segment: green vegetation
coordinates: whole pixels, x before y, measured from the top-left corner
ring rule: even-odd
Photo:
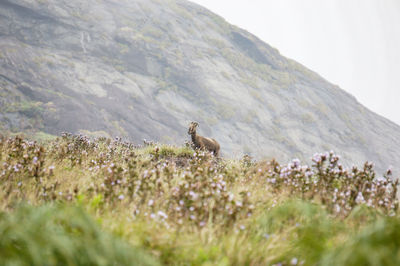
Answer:
[[[251,79],[253,78],[245,77],[247,78],[242,78],[241,81],[242,83],[247,85],[253,89],[249,92],[256,98],[261,98],[260,95],[257,90],[258,89],[260,88],[256,79]]]
[[[179,158],[184,157],[188,158],[193,156],[194,151],[191,148],[187,147],[177,147],[165,145],[160,146],[162,147],[154,147],[150,146],[148,153],[154,156],[154,158],[176,157]]]
[[[39,142],[45,142],[50,141],[56,139],[56,137],[57,136],[50,134],[40,131],[36,132],[35,132],[32,138],[34,140],[35,140]]]
[[[359,168],[346,169],[339,163],[339,157],[333,153],[315,154],[311,166],[303,165],[296,159],[284,166],[274,161],[254,161],[247,155],[241,160],[226,160],[201,151],[193,151],[189,146],[177,147],[147,142],[142,146],[103,137],[95,139],[67,134],[40,144],[17,137],[9,138],[0,137],[0,257],[4,265],[154,265],[158,264],[175,265],[329,265],[398,265],[400,261],[398,250],[400,235],[400,220],[396,195],[398,182],[392,179],[389,172],[378,178],[369,162]]]
[[[185,7],[174,0],[161,0],[163,1],[157,0],[163,3],[163,5],[166,1],[171,9],[172,10],[181,17],[185,19],[190,20],[192,19],[192,15],[190,11],[188,11]]]
[[[400,244],[400,220],[397,218],[382,218],[370,225],[349,241],[342,246],[337,248],[330,254],[324,258],[323,263],[327,265],[400,265],[400,255],[398,251],[398,248]]]
[[[301,121],[305,123],[312,123],[316,121],[316,120],[312,114],[313,113],[303,113],[301,116]]]
[[[216,110],[217,114],[223,119],[225,120],[229,120],[231,118],[235,115],[235,110],[233,106],[227,104],[221,103],[217,103]]]
[[[222,49],[227,48],[228,45],[223,41],[221,40],[210,37],[206,37],[208,36],[204,37],[204,40],[208,43],[213,47],[215,48]]]
[[[208,19],[211,21],[207,23],[208,25],[208,27],[212,28],[223,35],[225,35],[231,30],[232,26],[228,23],[227,23],[225,19],[217,15],[211,13],[209,14],[208,15]]]
[[[154,259],[140,249],[131,247],[128,243],[108,233],[104,232],[82,208],[68,206],[64,204],[46,204],[39,207],[27,206],[19,206],[10,213],[0,213],[0,230],[1,236],[0,249],[1,265],[7,265],[158,265]]]
[[[16,101],[4,106],[0,109],[1,112],[8,112],[13,113],[17,112],[31,118],[31,117],[35,117],[40,115],[43,111],[42,102],[26,101]]]
[[[118,131],[121,136],[128,136],[128,132],[121,126],[119,121],[115,120],[116,121],[112,121],[111,123],[116,130]]]
[[[204,118],[207,124],[211,127],[217,125],[218,121],[218,119],[216,117],[208,116]]]
[[[156,79],[158,87],[156,93],[155,93],[156,95],[163,91],[169,91],[178,92],[179,87],[170,82],[159,79]],[[168,71],[166,74],[167,78],[169,76]]]
[[[246,115],[242,118],[242,122],[243,121],[247,123],[251,123],[257,118],[257,114],[255,110],[249,110]]]
[[[277,88],[277,89],[288,88],[296,81],[296,77],[287,72],[279,70],[273,69],[270,65],[258,63],[244,54],[238,52],[224,46],[221,50],[221,54],[229,63],[231,65],[241,70],[245,69],[252,75],[241,73],[242,77],[241,81],[246,84],[254,88],[258,88],[258,85],[254,78],[250,78],[251,76],[260,78],[260,80],[268,81],[271,85]]]
[[[165,38],[165,33],[157,27],[149,25],[147,25],[141,30],[142,34],[151,38],[154,40],[160,40],[164,38]]]

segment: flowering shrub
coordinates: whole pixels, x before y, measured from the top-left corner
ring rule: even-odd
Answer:
[[[224,175],[218,171],[216,167],[210,158],[210,154],[204,152],[196,153],[190,163],[190,171],[183,171],[182,176],[177,185],[172,188],[172,195],[169,207],[175,217],[177,217],[179,223],[182,223],[182,219],[190,220],[196,223],[201,227],[206,225],[208,221],[218,220],[219,221],[225,221],[226,225],[233,224],[240,217],[247,217],[251,216],[254,206],[249,198],[251,192],[245,191],[241,191],[236,197],[231,190],[230,183]]]
[[[394,214],[398,207],[397,190],[398,180],[394,181],[391,177],[390,169],[383,178],[376,178],[372,163],[366,162],[361,170],[354,166],[351,170],[345,169],[339,162],[339,157],[332,152],[324,154],[315,154],[312,159],[313,163],[311,167],[301,164],[299,160],[295,159],[286,166],[281,166],[273,162],[267,176],[266,181],[273,190],[285,190],[294,195],[298,195],[305,199],[318,199],[327,207],[330,212],[340,215],[346,216],[356,205],[365,204],[370,207],[376,208],[388,214]]]
[[[1,156],[2,162],[0,176],[0,181],[4,182],[7,181],[14,181],[21,182],[28,178],[33,178],[37,181],[40,181],[40,178],[44,176],[46,171],[44,167],[44,161],[46,156],[44,147],[34,142],[24,140],[19,137],[14,137],[16,138],[6,140],[2,139],[1,142]]]
[[[225,162],[217,160],[211,155],[205,152],[191,153],[183,149],[174,157],[175,152],[172,146],[158,146],[154,143],[146,145],[149,153],[139,156],[134,152],[141,148],[118,138],[113,140],[102,138],[92,140],[85,136],[63,133],[61,137],[46,147],[17,137],[9,139],[1,139],[2,170],[0,174],[2,182],[14,180],[13,186],[21,187],[25,180],[33,179],[40,184],[44,179],[52,181],[55,165],[46,165],[45,161],[54,158],[60,162],[67,161],[72,166],[81,165],[94,175],[92,186],[86,189],[89,193],[102,195],[104,200],[111,204],[124,200],[132,203],[135,210],[146,209],[148,214],[154,212],[155,205],[147,203],[170,194],[169,198],[156,206],[180,223],[186,219],[203,227],[209,220],[223,220],[228,224],[232,224],[240,217],[250,216],[254,207],[249,192],[244,190],[233,194],[232,184],[239,175],[247,182],[258,182],[261,176],[267,184],[267,189],[275,193],[284,192],[306,199],[313,199],[321,201],[331,213],[343,216],[347,216],[355,206],[362,204],[378,209],[388,214],[392,214],[398,209],[398,202],[396,197],[398,181],[392,180],[390,170],[383,178],[376,178],[372,163],[365,163],[362,169],[355,167],[346,170],[339,162],[339,157],[332,152],[324,154],[315,154],[312,159],[312,166],[303,165],[297,158],[284,167],[274,161],[263,163],[252,162],[251,157],[244,157],[239,168],[229,168]],[[59,181],[42,183],[38,193],[45,199],[71,199],[80,192],[78,187],[65,191],[58,191]]]
[[[242,191],[236,196],[232,193],[224,175],[218,172],[213,158],[210,154],[204,152],[195,153],[193,157],[187,159],[187,169],[178,168],[173,160],[161,160],[156,163],[135,156],[126,160],[126,164],[120,164],[111,161],[102,167],[104,179],[102,183],[96,187],[95,191],[104,195],[104,199],[111,203],[128,200],[134,204],[135,214],[146,213],[149,217],[164,220],[168,218],[178,224],[189,221],[195,225],[201,227],[205,226],[209,221],[230,224],[234,224],[238,217],[250,217],[253,206],[249,199],[250,192]],[[166,196],[167,200],[161,202],[157,200]],[[150,154],[155,157],[154,150]]]

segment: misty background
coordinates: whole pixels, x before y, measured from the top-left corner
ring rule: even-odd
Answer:
[[[294,59],[321,75],[330,82],[336,84],[356,97],[358,101],[375,112],[395,122],[400,125],[400,107],[398,103],[400,95],[400,0],[387,0],[383,1],[373,0],[301,0],[281,0],[277,1],[261,0],[232,1],[228,0],[191,0],[219,14],[229,22],[247,30],[279,50],[284,56]]]

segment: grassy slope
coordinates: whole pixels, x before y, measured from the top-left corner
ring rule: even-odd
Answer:
[[[0,230],[3,236],[0,241],[0,256],[3,264],[44,265],[57,261],[72,265],[137,264],[138,259],[145,265],[165,264],[218,265],[300,264],[311,265],[395,265],[400,263],[400,254],[396,251],[399,244],[400,221],[397,210],[396,185],[389,177],[376,182],[372,166],[367,163],[360,169],[344,170],[335,154],[316,154],[313,159],[313,167],[303,166],[296,160],[284,167],[275,162],[255,162],[248,158],[237,161],[217,160],[208,154],[195,152],[189,148],[153,144],[143,147],[102,138],[92,141],[82,136],[65,136],[39,144],[18,138],[0,140],[0,209]]]

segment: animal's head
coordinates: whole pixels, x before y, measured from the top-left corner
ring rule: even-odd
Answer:
[[[191,135],[195,133],[196,133],[196,127],[200,125],[196,122],[191,122],[189,126],[188,134]]]

